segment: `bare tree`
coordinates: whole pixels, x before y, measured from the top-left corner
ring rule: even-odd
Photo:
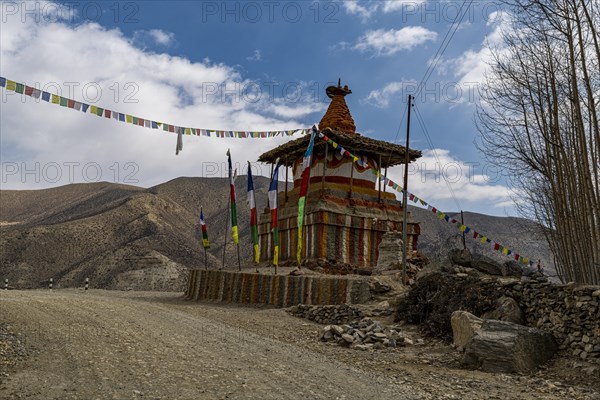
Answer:
[[[600,24],[600,6],[596,0],[503,0],[509,19],[508,29],[504,31],[502,45],[492,48],[491,69],[481,90],[476,119],[481,138],[480,147],[489,159],[510,173],[514,188],[524,200],[518,206],[522,213],[539,221],[543,226],[556,260],[557,271],[562,280],[594,284],[600,284],[600,136],[599,119],[600,91],[600,40],[597,28]]]

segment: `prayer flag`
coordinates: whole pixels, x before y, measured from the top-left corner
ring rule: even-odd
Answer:
[[[230,196],[231,214],[232,236],[233,240],[236,245],[239,243],[239,239],[237,221],[236,204],[234,180],[232,163],[231,158],[230,152],[229,148],[227,152],[228,160],[229,173],[230,187]]]
[[[298,264],[301,264],[304,219],[306,198],[308,189],[311,163],[314,144],[314,139],[318,130],[313,126],[311,135],[308,146],[303,158],[301,177],[301,185],[299,193],[298,210],[297,224],[298,228],[297,258]]]
[[[260,259],[259,246],[258,228],[257,219],[257,212],[254,192],[251,165],[250,161],[248,161],[248,202],[250,210],[250,215],[251,237],[254,253],[254,260],[257,265]]]
[[[200,222],[202,231],[203,243],[203,247],[206,249],[210,248],[210,243],[208,237],[206,224],[204,219],[203,210],[201,206],[200,218]]]

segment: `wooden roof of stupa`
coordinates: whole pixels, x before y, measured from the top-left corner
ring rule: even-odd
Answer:
[[[405,147],[400,145],[387,142],[366,137],[356,133],[351,134],[343,132],[335,131],[327,128],[321,132],[351,152],[359,156],[366,156],[377,161],[381,154],[382,167],[390,167],[396,165],[403,164],[405,160]],[[274,164],[279,157],[281,165],[292,166],[298,159],[302,158],[307,148],[310,138],[309,134],[304,137],[288,142],[273,149],[261,155],[258,159],[259,162]],[[323,153],[326,142],[321,138],[316,138],[314,145],[314,152]],[[416,160],[422,155],[421,151],[411,149],[409,152],[409,158],[411,162]]]
[[[356,133],[356,127],[344,97],[352,92],[347,86],[341,87],[340,81],[337,86],[331,86],[327,88],[327,94],[332,100],[325,114],[319,124],[319,130],[324,134],[354,154],[377,160],[381,155],[382,167],[387,167],[401,164],[405,162],[405,147],[400,145],[369,138]],[[291,166],[304,155],[310,139],[309,135],[286,143],[263,154],[259,157],[258,161],[273,164],[279,158],[282,165]],[[317,138],[314,145],[314,152],[324,152],[325,141]],[[420,157],[422,153],[417,150],[409,150],[409,160],[413,161]]]

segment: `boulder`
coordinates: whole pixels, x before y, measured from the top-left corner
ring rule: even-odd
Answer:
[[[497,301],[497,308],[492,311],[487,312],[482,315],[482,319],[489,319],[505,321],[510,322],[521,325],[525,325],[525,319],[524,314],[516,300],[510,297],[502,296]]]
[[[463,350],[465,346],[473,336],[482,326],[483,320],[468,312],[464,311],[456,311],[452,313],[451,319],[451,323],[453,334],[453,344]]]
[[[469,250],[454,249],[449,252],[449,259],[454,264],[469,268],[472,268],[490,275],[494,275],[503,276],[503,266],[499,263],[488,257],[476,254],[472,254]]]
[[[465,350],[464,360],[467,365],[489,372],[501,372],[505,373],[520,372],[529,372],[545,362],[553,356],[557,349],[556,341],[550,333],[534,328],[527,327],[505,321],[485,320],[479,330],[466,345]]]

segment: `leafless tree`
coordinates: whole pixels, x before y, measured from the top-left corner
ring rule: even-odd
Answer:
[[[476,119],[481,139],[479,145],[489,159],[507,171],[512,178],[513,187],[523,200],[518,204],[521,212],[539,221],[543,227],[555,257],[557,270],[562,280],[600,285],[600,133],[599,124],[600,86],[600,3],[596,0],[502,0],[506,7],[508,22],[504,30],[501,44],[490,48],[493,58],[490,71],[481,90]]]

